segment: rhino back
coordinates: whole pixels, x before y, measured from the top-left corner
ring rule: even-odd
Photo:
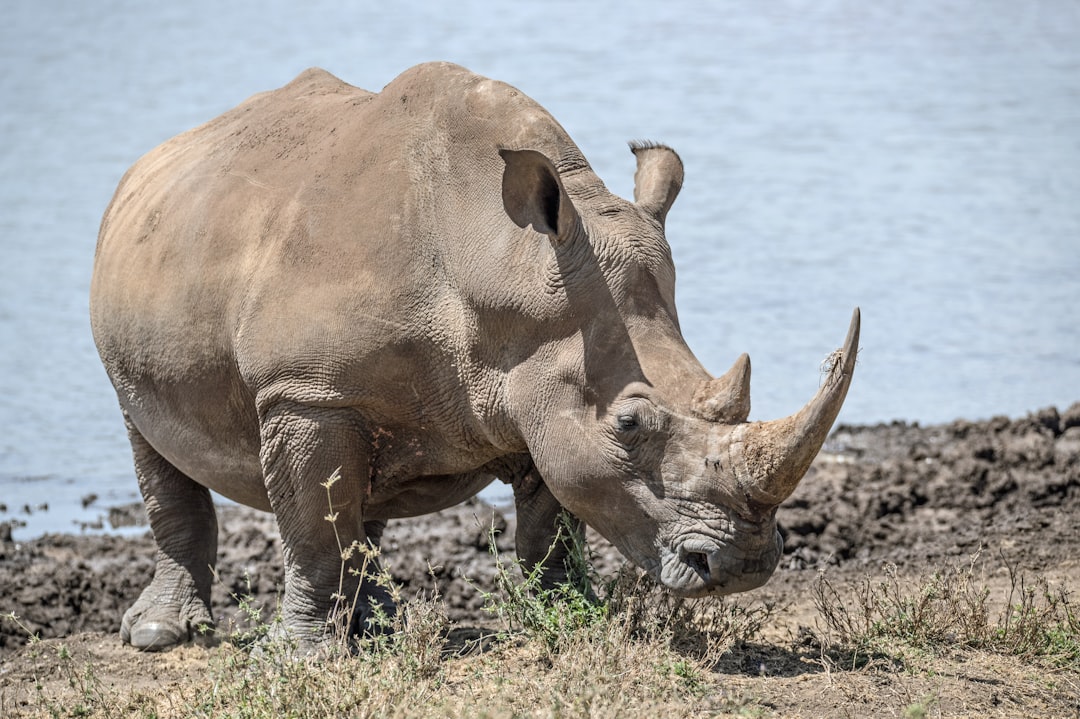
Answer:
[[[541,243],[527,242],[504,214],[500,201],[501,147],[531,147],[547,153],[565,172],[593,175],[569,137],[547,112],[515,89],[442,63],[413,67],[377,94],[355,88],[320,70],[308,70],[282,89],[257,95],[227,113],[152,150],[126,174],[102,222],[92,287],[91,313],[95,339],[126,412],[157,450],[194,477],[258,475],[258,408],[282,399],[354,406],[382,421],[442,428],[442,442],[467,454],[491,439],[484,424],[496,410],[497,380],[475,365],[476,343],[485,341],[476,308],[526,306],[533,294]],[[444,450],[445,465],[432,471],[450,471],[459,460]],[[238,491],[249,505],[264,500]]]

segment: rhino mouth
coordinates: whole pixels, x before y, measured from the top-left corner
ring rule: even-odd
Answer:
[[[751,543],[751,547],[743,547],[704,537],[688,537],[661,552],[657,579],[672,593],[687,597],[719,596],[751,590],[762,585],[770,578],[779,562],[783,545],[779,532],[772,528],[770,537]]]

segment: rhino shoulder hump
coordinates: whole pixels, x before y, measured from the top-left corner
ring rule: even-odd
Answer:
[[[354,94],[371,95],[369,91],[356,87],[347,83],[331,73],[319,67],[312,67],[303,71],[277,92],[292,96],[343,94]]]

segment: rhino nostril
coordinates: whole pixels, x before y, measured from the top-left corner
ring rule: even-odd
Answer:
[[[703,580],[708,581],[710,577],[710,570],[707,555],[703,552],[690,551],[686,553],[684,560]]]

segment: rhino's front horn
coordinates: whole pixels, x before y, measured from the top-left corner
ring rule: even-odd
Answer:
[[[740,485],[749,498],[760,505],[777,506],[793,492],[822,446],[845,399],[851,380],[857,356],[860,326],[860,310],[855,308],[843,348],[836,351],[826,360],[826,377],[814,398],[796,414],[778,420],[737,425],[733,433],[730,448],[732,462]]]

